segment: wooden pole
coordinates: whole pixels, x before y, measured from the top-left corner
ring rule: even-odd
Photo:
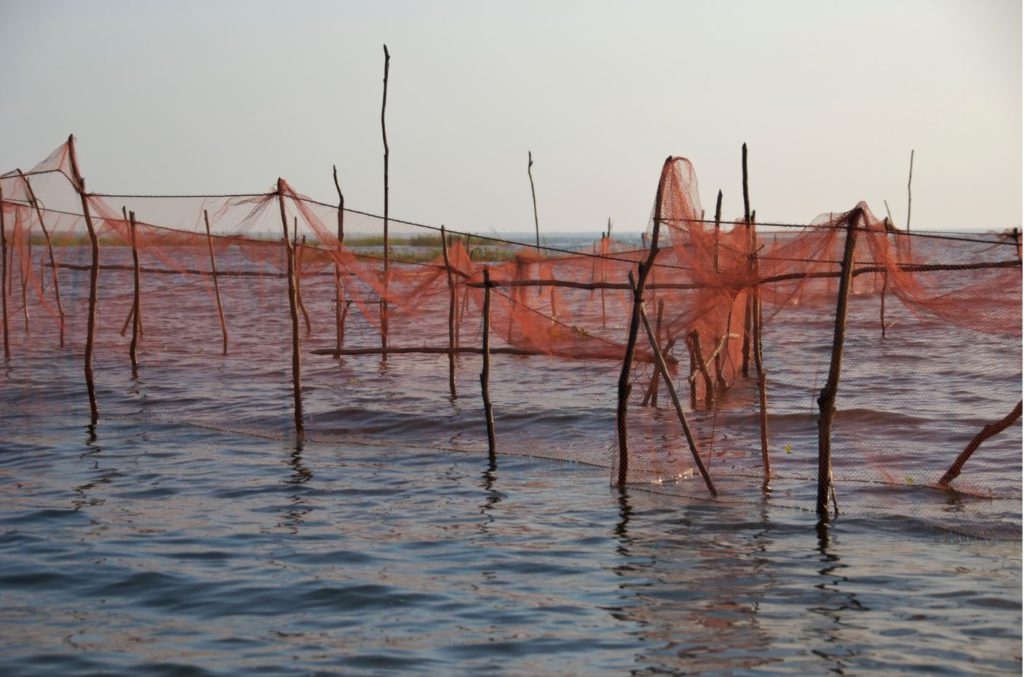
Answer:
[[[861,217],[861,212],[859,208],[847,214],[847,230],[834,326],[834,334],[828,379],[818,398],[819,411],[818,426],[819,447],[818,468],[818,487],[816,505],[816,512],[823,516],[827,515],[829,495],[834,496],[831,450],[831,426],[835,411],[835,404],[840,375],[846,326],[848,300],[852,284],[853,258],[857,234],[857,224]]]
[[[632,363],[639,331],[641,307],[644,289],[649,272],[653,268],[658,251],[658,241],[661,222],[664,185],[672,160],[670,156],[665,160],[657,188],[651,246],[646,260],[638,264],[638,273],[635,285],[631,283],[633,294],[633,305],[623,363],[618,382],[617,399],[618,476],[617,481],[619,486],[624,486],[628,480],[628,434],[626,417],[628,405],[628,398],[631,390],[630,377]]]
[[[63,310],[56,264],[51,238],[45,223],[40,205],[36,197],[30,181],[19,168],[18,173],[25,185],[31,202],[41,226],[47,246],[52,276],[56,305],[59,321],[59,344],[62,349],[65,343],[65,315]]]
[[[303,257],[306,238],[304,234],[300,239],[298,235],[298,226],[297,217],[294,217],[293,246],[293,250],[295,253],[295,265],[294,272],[296,295],[297,303],[303,317],[306,329],[307,338],[311,333],[311,320],[304,303],[301,290],[302,268]]]
[[[388,331],[387,300],[387,293],[389,286],[389,239],[388,235],[389,221],[389,148],[387,139],[385,113],[386,109],[390,56],[386,43],[383,47],[385,57],[381,117],[381,124],[384,149],[384,213],[383,226],[384,248],[383,279],[384,298],[381,299],[380,308],[382,356],[385,361],[387,357]]]
[[[716,204],[714,230],[714,269],[716,273],[720,272],[719,247],[720,234],[721,212],[723,195],[720,189],[717,195]]]
[[[646,406],[657,407],[660,372],[656,368],[652,376],[650,384],[642,402],[641,406]],[[655,328],[655,334],[659,348],[662,344],[662,331],[664,304],[664,300],[658,300],[657,307],[657,312]]]
[[[539,227],[539,223],[535,191],[534,182],[532,176],[532,167],[533,163],[532,156],[532,151],[528,151],[528,174],[530,183],[534,218],[535,222],[536,242],[536,248],[539,254],[540,250]]]
[[[741,372],[743,377],[749,377],[749,362],[751,346],[752,322],[752,305],[753,293],[748,295],[744,317],[744,327],[742,343],[742,361]],[[744,206],[744,214],[745,230],[747,237],[747,243],[750,248],[748,255],[752,254],[753,246],[751,235],[751,216],[748,183],[747,152],[747,145],[743,142],[742,149],[742,187]]]
[[[665,383],[685,436],[694,461],[708,489],[712,496],[718,496],[717,491],[700,456],[697,445],[687,421],[675,389],[662,352],[658,344],[657,338],[641,303],[639,313],[651,346],[657,368]],[[632,282],[632,271],[630,271],[630,281]]]
[[[910,233],[911,211],[911,189],[914,155],[914,151],[912,148],[910,158],[910,164],[908,176],[907,190],[908,194],[908,201],[907,210],[908,208],[906,230]]]
[[[297,438],[300,440],[304,439],[304,426],[301,393],[301,368],[299,324],[295,278],[294,271],[295,267],[294,252],[289,235],[284,199],[284,180],[279,177],[278,182],[277,193],[283,230],[283,244],[285,248],[287,271],[288,293],[292,335],[292,361],[294,420]]]
[[[496,445],[493,415],[489,392],[490,354],[489,335],[491,283],[488,269],[484,268],[483,272],[484,280],[484,292],[482,340],[482,371],[480,377],[487,429],[488,447],[489,458],[492,464],[496,461]]]
[[[138,370],[137,351],[139,331],[141,325],[140,310],[141,289],[140,278],[140,264],[137,246],[135,212],[129,212],[130,239],[133,261],[133,280],[132,335],[129,348],[130,359],[132,368],[132,379],[138,378]]]
[[[228,348],[228,335],[219,288],[218,275],[216,264],[211,230],[207,210],[204,208],[204,220],[207,237],[208,248],[218,316],[222,332],[222,354],[227,356]],[[132,225],[133,239],[133,252],[134,250],[134,230],[135,226],[133,221]]]
[[[344,336],[344,322],[347,308],[347,304],[343,304],[344,293],[341,281],[341,266],[340,261],[344,238],[344,197],[341,190],[336,166],[332,166],[334,182],[339,199],[339,204],[337,212],[337,232],[338,246],[334,264],[336,302],[335,306],[336,332],[336,348],[339,352],[338,359],[340,359]]]
[[[70,135],[68,141],[70,163],[76,190],[79,194],[90,241],[91,253],[89,299],[87,322],[87,332],[84,361],[85,378],[90,402],[91,425],[95,426],[98,420],[98,408],[96,397],[92,360],[94,351],[95,320],[98,296],[99,245],[88,202],[84,179],[80,173],[77,162],[74,136]]]
[[[985,425],[981,431],[974,437],[958,456],[952,465],[937,483],[939,487],[948,488],[949,483],[959,476],[963,466],[973,453],[983,442],[1006,429],[1022,416],[1022,404],[1020,400],[1015,408],[1006,416],[998,421]]]
[[[26,227],[21,228],[22,233],[21,238],[23,243],[19,258],[19,276],[24,324],[24,329],[26,336],[30,336],[30,317],[27,290],[31,273],[31,248],[32,242],[31,223]]]
[[[449,294],[448,331],[449,343],[449,351],[448,355],[449,367],[449,381],[450,395],[453,400],[457,397],[455,378],[455,319],[457,303],[456,292],[448,252],[448,241],[444,225],[441,226],[442,251]]]
[[[768,450],[768,430],[766,392],[766,375],[763,364],[763,318],[760,291],[760,286],[755,286],[753,298],[753,316],[754,340],[753,351],[755,367],[758,383],[759,405],[759,421],[764,487],[767,488],[771,478],[771,465]],[[753,254],[753,265],[756,279],[760,277],[758,257],[756,249]]]
[[[8,264],[6,226],[6,219],[4,214],[2,185],[0,185],[0,255],[2,270],[0,274],[0,297],[2,305],[3,339],[5,362],[10,360],[9,322],[8,311],[8,287],[7,283],[8,275]]]

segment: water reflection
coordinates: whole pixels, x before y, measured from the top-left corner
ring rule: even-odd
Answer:
[[[312,512],[314,508],[307,498],[304,486],[313,478],[313,473],[305,464],[303,458],[304,442],[299,438],[289,455],[289,459],[287,463],[291,470],[291,475],[283,482],[293,488],[287,495],[288,505],[282,514],[282,519],[277,526],[285,529],[293,534],[297,534],[299,529],[304,523],[307,515]]]
[[[772,527],[765,509],[757,523],[727,521],[741,517],[703,506],[683,507],[682,519],[677,505],[637,513],[625,490],[618,495],[619,519],[614,529],[617,553],[622,562],[613,570],[624,579],[620,586],[620,604],[608,611],[617,619],[635,624],[634,632],[649,648],[636,656],[636,662],[650,669],[677,672],[749,669],[782,659],[769,655],[773,637],[761,625],[762,605],[776,586],[771,570]]]
[[[867,611],[858,599],[855,593],[842,591],[841,587],[850,580],[841,572],[847,567],[835,551],[836,544],[830,533],[834,524],[827,519],[821,519],[817,524],[817,550],[822,567],[817,570],[819,576],[825,577],[828,581],[816,583],[813,587],[819,591],[818,602],[808,608],[811,613],[828,620],[826,624],[809,628],[809,632],[830,648],[813,648],[811,652],[833,665],[830,670],[841,673],[849,666],[849,660],[861,654],[861,649],[845,635],[845,630],[853,627],[847,617],[849,612]]]

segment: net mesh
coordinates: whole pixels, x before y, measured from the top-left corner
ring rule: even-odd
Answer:
[[[2,174],[6,274],[4,331],[11,363],[23,356],[72,363],[86,346],[92,256],[83,203],[92,215],[99,251],[94,340],[102,412],[127,415],[139,412],[103,393],[140,387],[138,380],[124,381],[125,359],[134,332],[147,390],[158,392],[161,379],[212,378],[217,395],[192,408],[172,401],[146,409],[146,416],[171,418],[187,409],[188,422],[258,434],[289,434],[292,325],[287,281],[291,246],[301,354],[305,429],[310,438],[386,443],[395,441],[477,451],[487,447],[479,401],[484,295],[490,292],[491,394],[501,453],[528,454],[605,466],[617,477],[616,390],[632,305],[628,274],[648,257],[655,226],[660,229],[657,255],[643,294],[647,313],[693,431],[701,458],[723,497],[811,505],[816,471],[818,395],[828,376],[841,265],[850,220],[857,230],[844,362],[833,431],[834,469],[838,489],[856,484],[859,508],[904,510],[906,500],[933,488],[955,457],[984,426],[1008,414],[1020,398],[1021,272],[1019,243],[1004,235],[928,236],[895,230],[862,203],[849,212],[825,214],[801,228],[705,220],[693,166],[683,158],[669,158],[660,177],[661,204],[641,245],[607,237],[567,252],[526,246],[389,219],[385,257],[385,218],[312,200],[283,181],[264,193],[222,196],[119,196],[88,193],[77,174],[70,140],[29,171]],[[707,495],[643,331],[630,370],[628,482],[696,496]],[[1020,425],[1018,421],[983,445],[952,483],[961,496],[985,496],[992,520],[1020,519]],[[765,495],[754,332],[760,317],[773,488]],[[39,391],[26,387],[23,407],[43,406]],[[485,291],[484,268],[494,286]]]

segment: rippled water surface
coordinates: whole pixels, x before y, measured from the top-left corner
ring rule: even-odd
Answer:
[[[878,337],[875,305],[854,307],[834,435],[840,516],[819,527],[814,514],[815,397],[828,366],[830,317],[794,311],[765,328],[772,440],[778,479],[767,497],[758,490],[756,429],[749,391],[738,387],[718,411],[690,411],[699,430],[717,433],[708,457],[723,496],[712,501],[692,476],[617,490],[608,481],[614,434],[614,364],[502,357],[493,375],[500,455],[488,462],[478,395],[479,359],[460,360],[457,400],[448,399],[445,357],[304,358],[308,442],[297,446],[292,435],[287,352],[249,352],[244,346],[282,344],[282,309],[225,281],[234,350],[222,358],[211,313],[187,313],[158,295],[168,280],[152,279],[140,376],[131,379],[121,327],[125,297],[113,297],[101,319],[107,338],[96,358],[101,421],[89,429],[79,343],[59,351],[44,330],[16,339],[13,359],[3,367],[0,394],[0,655],[4,674],[470,674],[547,675],[829,673],[1020,674],[1021,660],[1020,423],[987,443],[965,469],[962,495],[929,487],[979,427],[1004,415],[1020,397],[1020,341],[949,331],[925,320]],[[635,434],[653,431],[655,447],[681,448],[664,400],[659,410],[635,410]],[[374,345],[375,333],[351,320],[351,344]],[[81,275],[67,284],[68,304],[81,303]],[[79,313],[68,333],[80,338]]]

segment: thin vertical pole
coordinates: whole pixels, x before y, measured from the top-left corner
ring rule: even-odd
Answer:
[[[914,151],[912,148],[910,158],[910,165],[908,174],[907,193],[908,191],[907,219],[906,228],[907,232],[910,232],[911,213],[911,202],[912,198],[911,193],[911,188],[913,167],[914,155]]]
[[[18,169],[18,173],[25,185],[31,202],[41,226],[47,245],[56,305],[59,319],[59,344],[63,349],[65,341],[65,316],[61,300],[57,267],[50,234],[45,224],[41,208],[28,178]]]
[[[453,399],[457,397],[455,378],[455,318],[457,301],[456,294],[448,252],[448,241],[444,225],[441,226],[442,251],[449,295],[448,331],[449,345],[448,355],[449,361],[449,380],[450,394]]]
[[[7,272],[8,265],[6,227],[6,221],[3,206],[3,198],[2,185],[0,185],[0,258],[2,258],[2,271],[0,271],[0,298],[2,298],[2,311],[4,356],[5,360],[10,360],[9,330],[7,280],[8,276]]]
[[[98,293],[99,253],[99,245],[88,202],[84,179],[80,173],[77,162],[74,138],[72,134],[68,140],[70,162],[76,190],[79,194],[90,241],[91,253],[89,300],[87,322],[87,332],[84,361],[85,378],[90,402],[91,425],[95,426],[98,421],[98,412],[92,363],[94,348],[95,321]]]
[[[715,215],[714,232],[714,269],[716,273],[720,272],[719,247],[721,220],[721,212],[723,195],[720,189],[717,195]]]
[[[298,227],[297,216],[294,220],[293,243],[293,250],[295,254],[295,262],[294,271],[296,295],[296,301],[303,317],[306,329],[306,335],[309,336],[312,330],[310,317],[303,300],[301,288],[303,255],[304,255],[306,237],[303,235],[300,240],[298,233]]]
[[[19,278],[21,285],[21,296],[24,324],[24,328],[26,336],[30,335],[29,312],[27,291],[29,279],[31,272],[31,222],[25,227],[21,228],[23,245],[20,252],[19,261],[20,274]]]
[[[847,309],[853,270],[853,258],[857,233],[857,224],[861,216],[861,212],[859,207],[847,215],[847,230],[837,303],[831,359],[828,379],[818,398],[819,411],[818,428],[819,435],[818,486],[816,510],[819,515],[826,515],[828,510],[828,502],[830,494],[834,495],[831,456],[831,426],[835,411],[835,403],[840,375],[846,326]]]
[[[618,382],[617,395],[617,407],[618,471],[617,484],[622,487],[628,482],[628,434],[626,417],[631,386],[630,381],[631,368],[639,331],[641,306],[644,289],[649,272],[653,268],[658,251],[658,243],[662,214],[663,193],[665,180],[672,161],[671,156],[665,160],[657,188],[651,244],[646,260],[638,264],[638,273],[636,283],[633,287],[633,305],[623,363]]]
[[[382,357],[385,361],[387,357],[388,329],[387,304],[387,294],[389,286],[389,239],[388,235],[389,221],[389,149],[387,137],[385,116],[386,110],[390,55],[386,43],[383,47],[385,57],[381,117],[381,124],[384,149],[384,212],[383,229],[384,245],[383,282],[384,296],[381,300],[380,307]]]
[[[219,289],[218,275],[216,264],[210,225],[207,210],[204,208],[204,221],[206,230],[211,269],[215,294],[216,305],[220,324],[222,331],[222,354],[227,356],[228,346],[228,335]],[[132,224],[133,240],[133,251],[134,249],[134,220]]]
[[[339,199],[339,204],[337,212],[337,235],[338,245],[334,265],[336,303],[335,307],[336,331],[336,348],[339,361],[344,340],[344,321],[346,313],[342,310],[344,293],[341,281],[341,266],[340,262],[344,238],[344,197],[340,187],[336,166],[332,166],[334,182]]]
[[[483,272],[484,280],[484,292],[482,340],[482,371],[480,377],[487,429],[488,447],[489,457],[493,465],[496,454],[496,444],[492,406],[489,393],[489,381],[490,365],[489,334],[491,283],[488,269],[484,268]]]
[[[129,212],[130,239],[133,262],[133,304],[132,313],[133,317],[132,334],[129,350],[132,369],[132,378],[137,378],[138,372],[137,350],[139,331],[141,326],[140,309],[141,286],[140,281],[140,264],[137,246],[135,212]]]
[[[292,363],[294,418],[296,433],[299,440],[304,439],[304,426],[301,393],[301,367],[299,325],[298,311],[296,293],[294,252],[289,235],[284,199],[284,180],[279,178],[277,193],[283,230],[283,241],[286,257],[289,304],[292,334]]]
[[[744,327],[742,343],[742,363],[741,372],[744,378],[749,376],[749,362],[751,346],[752,322],[752,313],[753,293],[748,295],[744,318]],[[742,187],[744,206],[744,214],[745,230],[747,237],[747,244],[750,249],[748,256],[753,253],[753,244],[751,240],[751,216],[748,183],[747,146],[744,142],[742,148]]]
[[[535,191],[534,182],[532,176],[532,167],[533,163],[532,156],[532,151],[528,151],[528,174],[530,183],[534,218],[535,222],[536,242],[536,248],[539,254],[540,250],[539,227],[539,223]]]
[[[766,489],[771,477],[771,465],[768,450],[768,429],[766,391],[766,375],[763,364],[763,336],[762,331],[763,314],[761,300],[761,291],[759,281],[754,288],[752,318],[754,334],[753,354],[758,384],[759,404],[759,424],[764,485]],[[759,262],[756,248],[753,255],[753,266],[755,278],[759,280]]]

